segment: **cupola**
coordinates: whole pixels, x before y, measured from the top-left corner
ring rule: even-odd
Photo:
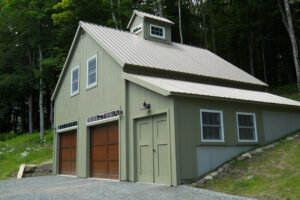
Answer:
[[[129,29],[132,34],[135,34],[140,36],[146,39],[161,42],[167,43],[171,43],[171,26],[175,23],[165,18],[146,13],[135,10],[134,10],[133,14],[128,24],[127,29]]]

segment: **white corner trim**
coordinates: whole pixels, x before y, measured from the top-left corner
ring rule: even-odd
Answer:
[[[98,71],[97,67],[98,69],[97,55],[95,55],[93,56],[87,60],[87,67],[86,82],[86,87],[87,89],[97,85],[98,77],[97,79],[98,74],[97,70]],[[96,63],[96,78],[95,83],[94,83],[90,85],[88,85],[88,79],[89,75],[88,77],[89,73],[88,75],[89,67],[89,61],[95,58],[96,60],[95,59]]]
[[[201,134],[201,142],[225,142],[224,135],[224,130],[223,115],[223,111],[216,110],[200,109],[200,118]],[[215,140],[205,139],[203,137],[203,121],[202,114],[203,112],[218,113],[220,114],[220,118],[221,132],[221,138],[223,138],[219,140]]]
[[[238,138],[238,142],[258,142],[257,126],[256,123],[256,114],[254,113],[240,112],[236,112],[236,120],[237,128]],[[244,140],[240,139],[239,128],[238,115],[248,115],[253,116],[254,133],[255,139],[253,140]]]
[[[150,33],[150,36],[153,37],[160,38],[161,39],[165,39],[165,27],[160,26],[158,25],[150,24],[150,31],[149,29]],[[161,28],[163,32],[163,36],[159,36],[154,34],[152,34],[151,29],[153,27]]]
[[[80,69],[79,65],[75,67],[71,70],[71,85],[70,92],[71,96],[73,96],[79,93],[80,85]],[[73,87],[73,70],[74,72],[77,68],[78,70],[78,87],[77,91],[73,92],[75,91],[72,91]]]

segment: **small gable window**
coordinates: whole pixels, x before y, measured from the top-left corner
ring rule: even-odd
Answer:
[[[165,39],[165,28],[163,27],[151,24],[150,27],[150,36],[160,38]]]
[[[201,127],[202,133],[202,141],[205,142],[224,142],[224,137],[223,118],[222,111],[206,110],[200,110]]]
[[[238,112],[237,115],[238,136],[239,142],[257,142],[257,138],[256,121],[255,114],[253,113],[242,113]]]
[[[87,63],[87,88],[91,87],[97,84],[97,56],[94,56],[88,60]]]
[[[79,93],[79,66],[78,66],[74,68],[73,68],[71,72],[71,95],[75,95],[75,94]]]

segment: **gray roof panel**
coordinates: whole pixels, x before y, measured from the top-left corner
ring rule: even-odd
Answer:
[[[170,94],[175,93],[190,95],[196,95],[208,97],[212,97],[219,98],[240,100],[244,101],[257,102],[272,104],[276,104],[300,107],[300,102],[289,99],[279,96],[275,95],[265,92],[248,90],[235,88],[198,83],[171,79],[154,77],[150,76],[139,75],[124,73],[124,77],[132,77],[136,79],[145,83],[150,84],[158,88],[162,91],[169,92]]]
[[[159,69],[184,73],[219,79],[223,79],[238,82],[252,84],[262,86],[267,86],[266,84],[216,55],[205,49],[200,48],[176,43],[168,44],[146,40],[141,37],[131,33],[110,28],[85,22],[80,22],[80,26],[85,30],[99,43],[109,50],[113,57],[119,60],[124,66],[125,64],[157,69]]]

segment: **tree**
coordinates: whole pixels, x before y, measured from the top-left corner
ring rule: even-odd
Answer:
[[[282,17],[282,21],[289,35],[291,43],[293,54],[295,68],[297,80],[298,90],[299,96],[300,94],[300,68],[299,53],[298,49],[297,42],[294,29],[292,17],[288,0],[284,0],[285,12],[281,5],[280,0],[277,0],[277,1],[280,11]]]
[[[182,30],[182,26],[181,22],[182,24],[181,15],[181,2],[182,1],[178,0],[178,10],[179,22],[179,26],[180,40],[181,45],[183,42]]]

